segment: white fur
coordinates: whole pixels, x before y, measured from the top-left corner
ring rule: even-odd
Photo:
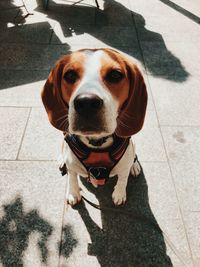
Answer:
[[[91,93],[95,94],[101,98],[104,102],[104,112],[102,112],[102,118],[106,127],[106,131],[95,137],[100,138],[106,134],[111,134],[115,131],[116,127],[116,122],[118,106],[118,102],[114,99],[109,91],[105,89],[102,83],[102,80],[100,76],[101,58],[104,52],[100,50],[101,51],[92,52],[88,51],[86,54],[87,59],[84,66],[85,70],[82,80],[71,97],[69,104],[69,132],[80,135],[82,134],[78,132],[73,132],[73,128],[72,126],[74,122],[75,112],[73,102],[76,96],[82,93]],[[140,167],[137,161],[134,164],[135,152],[135,148],[132,140],[131,140],[125,153],[121,159],[117,164],[112,170],[110,176],[118,175],[118,179],[112,195],[113,201],[116,205],[120,205],[126,201],[126,189],[128,178],[130,172],[136,177],[140,172]],[[80,162],[74,154],[69,147],[65,141],[63,147],[62,160],[62,164],[66,163],[68,171],[68,184],[67,195],[66,197],[69,204],[73,205],[80,201],[81,197],[80,190],[77,179],[79,175],[83,177],[88,177],[88,174],[85,168]],[[88,145],[86,137],[81,136],[81,140],[87,145]],[[112,140],[108,139],[106,143],[102,146],[104,147],[108,146]]]
[[[75,115],[75,111],[73,102],[76,96],[82,93],[91,93],[95,94],[101,98],[104,102],[104,109],[101,115],[107,132],[102,132],[98,137],[104,136],[113,133],[116,127],[116,120],[117,116],[118,104],[116,100],[114,100],[110,92],[104,88],[100,75],[101,59],[104,52],[100,51],[92,52],[88,51],[86,54],[86,61],[84,66],[85,70],[84,76],[79,85],[76,89],[69,102],[69,111],[68,115],[69,121],[69,133],[80,134],[80,132],[74,132],[72,127],[74,122]]]

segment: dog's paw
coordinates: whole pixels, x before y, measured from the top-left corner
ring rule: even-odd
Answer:
[[[120,205],[125,203],[126,201],[126,190],[123,189],[118,187],[115,187],[115,188],[112,195],[112,199],[115,205]]]
[[[136,177],[140,174],[141,170],[141,168],[137,160],[136,160],[133,164],[131,168],[131,174],[135,177]]]
[[[71,191],[67,193],[66,196],[67,203],[71,205],[72,206],[73,206],[79,202],[81,201],[81,196],[80,191],[74,192]]]

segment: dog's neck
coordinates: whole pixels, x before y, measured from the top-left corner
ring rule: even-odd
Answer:
[[[101,138],[96,138],[84,136],[79,136],[80,140],[87,146],[93,148],[101,149],[106,148],[112,145],[113,143],[113,137],[112,135],[108,135],[110,136],[106,136]]]

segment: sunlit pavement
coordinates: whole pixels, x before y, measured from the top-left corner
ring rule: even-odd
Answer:
[[[106,1],[98,0],[100,8],[97,8],[94,0],[79,1],[50,1],[47,12],[42,5],[42,0],[24,0],[25,8],[22,0],[0,0],[0,7],[0,229],[0,267],[41,267],[45,266],[56,267],[83,267],[87,266],[118,267],[162,267],[173,266],[177,267],[190,266],[200,267],[200,103],[200,0],[187,1],[183,0],[142,0]],[[139,213],[158,223],[173,245],[170,245],[160,232],[150,224],[122,214],[97,210],[83,202],[75,208],[67,207],[65,202],[66,180],[59,173],[57,160],[63,135],[50,125],[40,99],[40,92],[51,68],[59,57],[70,51],[85,47],[93,48],[104,47],[111,47],[134,57],[136,62],[142,71],[147,85],[149,98],[146,120],[143,129],[134,137],[138,156],[144,172],[136,179],[130,177],[128,188],[128,201],[123,209]],[[89,199],[103,206],[112,206],[111,195],[113,186],[112,182],[104,188],[93,189],[87,183],[82,186],[84,195]],[[174,246],[178,252],[172,251]]]

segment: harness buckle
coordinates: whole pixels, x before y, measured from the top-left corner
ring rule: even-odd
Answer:
[[[109,177],[108,178],[107,168],[105,167],[90,167],[88,170],[88,181],[92,183],[94,185],[104,185],[108,179]]]

